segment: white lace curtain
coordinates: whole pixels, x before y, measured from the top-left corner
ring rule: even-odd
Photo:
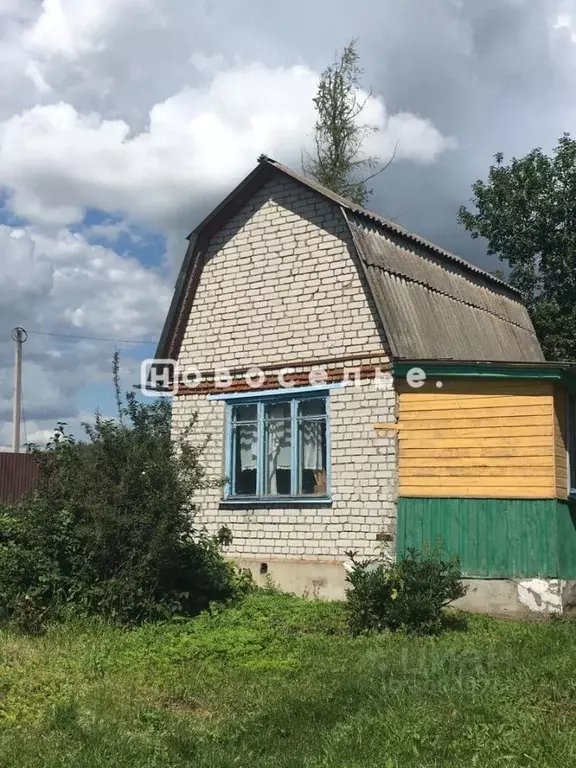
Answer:
[[[264,463],[266,472],[265,493],[273,495],[278,493],[278,471],[290,471],[292,467],[292,440],[291,419],[274,417],[285,417],[285,412],[280,409],[281,403],[269,409],[265,427],[265,456]],[[325,436],[326,424],[323,420],[299,420],[298,425],[299,433],[298,438],[301,470],[321,471],[325,469]],[[258,423],[237,424],[237,450],[240,461],[240,470],[256,470],[258,462]]]
[[[303,469],[312,470],[320,470],[324,468],[324,464],[323,437],[325,429],[325,422],[323,421],[300,421],[302,459],[302,465]]]
[[[272,494],[278,493],[277,484],[277,474],[278,470],[290,470],[291,466],[291,422],[288,420],[280,420],[276,421],[272,420],[267,423],[266,459],[267,473],[267,485],[266,492]]]
[[[250,469],[256,469],[257,463],[257,451],[258,427],[255,422],[254,424],[243,424],[237,426],[238,436],[237,438],[239,447],[240,461],[241,470]]]

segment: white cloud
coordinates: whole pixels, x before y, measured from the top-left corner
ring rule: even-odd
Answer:
[[[387,111],[384,99],[374,97],[369,99],[361,116],[362,121],[369,125],[375,126],[378,130],[368,135],[364,147],[366,153],[374,155],[385,161],[394,154],[395,160],[407,160],[423,163],[433,163],[443,151],[457,147],[454,137],[445,137],[433,124],[431,120],[405,111],[390,115]]]
[[[0,225],[0,303],[2,307],[0,316],[4,321],[11,312],[16,317],[28,316],[28,323],[50,323],[52,327],[81,330],[86,334],[95,334],[139,339],[158,329],[169,299],[169,290],[164,281],[156,272],[143,266],[136,258],[120,256],[113,250],[90,244],[80,235],[64,229],[52,235],[30,227],[15,229]],[[32,296],[36,296],[31,317],[29,304]],[[21,305],[24,309],[23,313],[16,312]]]
[[[233,182],[252,167],[261,151],[289,162],[298,162],[301,146],[312,131],[314,120],[313,99],[318,75],[305,66],[270,68],[257,64],[217,72],[204,88],[187,88],[151,108],[147,129],[134,135],[124,120],[106,120],[95,114],[82,114],[65,102],[32,108],[0,124],[0,175],[13,193],[9,203],[15,213],[34,222],[53,225],[66,225],[81,221],[87,207],[119,212],[139,222],[166,230],[183,221],[187,211],[210,195],[227,191]],[[430,162],[452,144],[428,120],[406,112],[388,116],[382,99],[371,97],[366,117],[381,129],[370,138],[370,149],[386,158],[397,142],[399,159]]]
[[[572,42],[576,44],[576,23],[574,18],[575,17],[567,13],[562,13],[557,16],[553,26],[554,30],[559,30],[568,34]]]
[[[46,254],[37,250],[34,243],[26,230],[0,226],[0,304],[2,308],[0,312],[4,313],[9,306],[26,305],[38,297],[46,296],[52,291],[54,268]]]
[[[86,239],[91,240],[96,238],[105,240],[111,243],[117,242],[122,235],[128,237],[133,243],[137,244],[142,243],[144,238],[139,234],[125,221],[114,221],[110,219],[98,224],[93,224],[82,229],[82,234]]]
[[[0,328],[4,329],[0,341],[0,422],[11,418],[13,348],[10,332],[16,324],[35,331],[83,336],[98,336],[137,340],[157,338],[166,312],[171,290],[159,274],[141,265],[136,258],[121,256],[109,248],[90,244],[80,235],[64,230],[51,234],[29,227],[15,229],[0,225]],[[115,345],[86,340],[74,342],[31,333],[25,345],[25,364],[23,368],[23,385],[26,409],[31,420],[48,421],[48,428],[59,418],[73,419],[77,416],[76,396],[81,389],[110,381],[110,361]],[[138,379],[131,367],[127,387]]]
[[[25,444],[35,444],[42,449],[53,436],[57,421],[52,420],[32,419],[24,419],[21,423],[21,448],[23,449]],[[66,432],[78,438],[84,436],[83,423],[94,424],[94,412],[79,412],[64,423]],[[12,424],[7,422],[0,425],[0,451],[11,451],[12,435]]]
[[[60,56],[68,60],[78,59],[84,54],[105,50],[107,35],[114,27],[120,17],[126,13],[137,13],[140,9],[150,13],[154,13],[154,3],[147,0],[99,0],[95,2],[88,0],[81,2],[74,0],[43,0],[41,13],[35,22],[23,35],[22,42],[24,49],[41,57],[46,58]]]

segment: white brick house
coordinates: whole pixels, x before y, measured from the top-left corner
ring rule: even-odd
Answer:
[[[199,494],[197,522],[213,532],[228,524],[234,537],[228,553],[236,561],[292,590],[334,595],[342,591],[348,549],[368,558],[383,550],[394,555],[397,485],[397,442],[393,432],[376,432],[374,424],[396,420],[396,393],[374,378],[378,371],[388,371],[393,356],[419,357],[399,347],[420,341],[418,332],[412,339],[405,329],[427,321],[413,314],[401,328],[389,312],[397,301],[390,288],[410,280],[421,289],[423,281],[384,265],[383,259],[409,256],[477,281],[493,280],[477,269],[339,197],[269,159],[262,159],[256,168],[193,232],[156,356],[177,360],[181,369],[197,369],[203,376],[199,386],[181,386],[173,400],[173,425],[178,432],[197,411],[196,434],[212,436],[203,459],[211,475],[227,477],[226,485]],[[258,388],[248,386],[246,377],[256,368],[265,375]],[[346,386],[346,369],[357,369],[360,385]],[[218,379],[223,368],[230,372],[229,387]],[[377,257],[382,276],[374,276]],[[362,247],[372,238],[377,248]],[[279,375],[293,385],[283,388]]]

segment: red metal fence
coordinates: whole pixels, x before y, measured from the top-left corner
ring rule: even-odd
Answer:
[[[38,467],[32,455],[16,453],[0,452],[0,503],[16,501],[35,488],[38,478]]]

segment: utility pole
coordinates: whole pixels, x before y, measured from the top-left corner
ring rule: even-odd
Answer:
[[[13,329],[12,336],[16,344],[15,349],[14,391],[13,410],[13,434],[12,449],[14,453],[20,453],[20,428],[21,418],[22,384],[21,380],[22,370],[22,345],[27,339],[27,333],[22,327],[17,327]]]

